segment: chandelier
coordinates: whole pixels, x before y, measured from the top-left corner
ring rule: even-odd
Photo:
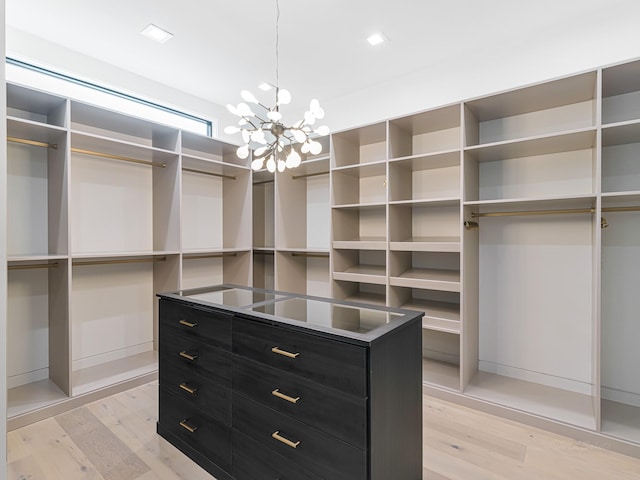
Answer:
[[[267,170],[273,174],[277,169],[281,173],[287,168],[294,168],[300,165],[302,159],[298,149],[304,154],[318,155],[322,150],[322,144],[313,139],[317,136],[325,136],[329,134],[329,128],[324,125],[315,127],[316,121],[322,119],[325,114],[317,99],[310,100],[309,108],[304,114],[303,118],[289,126],[283,122],[279,106],[291,103],[291,95],[288,90],[279,88],[279,72],[278,68],[279,52],[279,34],[278,30],[280,13],[278,0],[276,0],[276,68],[275,105],[271,108],[262,103],[248,90],[241,90],[241,96],[244,101],[236,106],[227,104],[228,111],[239,117],[238,126],[227,126],[223,131],[228,134],[241,133],[244,144],[237,149],[236,155],[242,159],[248,158],[252,147],[254,155],[251,165],[252,170],[260,170],[266,165]],[[248,104],[255,104],[254,110]]]

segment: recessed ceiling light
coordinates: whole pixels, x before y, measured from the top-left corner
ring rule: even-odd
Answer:
[[[140,32],[144,36],[160,43],[165,43],[174,36],[167,31],[160,28],[153,24],[149,24],[145,29]]]
[[[367,38],[367,41],[373,46],[383,43],[385,41],[384,37],[380,34],[379,33],[375,33]]]
[[[263,82],[257,87],[263,91],[268,91],[272,89],[273,87],[272,85],[266,82]]]

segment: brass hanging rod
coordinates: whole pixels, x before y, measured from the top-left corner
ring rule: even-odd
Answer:
[[[233,257],[237,256],[237,252],[231,252],[231,253],[209,254],[195,255],[191,255],[187,254],[183,255],[183,259],[187,260],[196,259],[209,259],[214,258]]]
[[[292,179],[294,180],[302,178],[317,176],[329,174],[331,172],[327,171],[322,171],[324,172],[319,172],[306,174],[300,175],[292,175]]]
[[[471,218],[492,217],[519,216],[538,215],[563,214],[596,213],[596,208],[582,208],[580,209],[558,209],[542,210],[520,211],[491,212],[481,213],[471,212]],[[605,207],[601,208],[601,212],[617,212],[640,211],[640,206],[623,206],[621,207]]]
[[[320,258],[324,258],[329,257],[329,253],[328,252],[324,253],[301,252],[291,252],[291,256],[296,257],[305,257]]]
[[[236,176],[221,174],[206,171],[195,169],[183,167],[182,170],[184,171],[206,175],[229,179],[236,180]]]
[[[51,268],[57,268],[59,264],[55,263],[53,264],[33,264],[19,265],[21,264],[15,265],[11,265],[7,266],[8,270],[17,270],[30,269]]]
[[[568,214],[591,213],[595,213],[596,209],[594,208],[583,208],[579,209],[560,209],[542,210],[520,211],[491,212],[481,213],[471,212],[471,218],[492,217],[519,216],[541,215],[556,214]]]
[[[254,249],[253,254],[266,255],[274,255],[275,252],[274,251],[260,250],[255,250]]]
[[[85,261],[74,261],[72,266],[85,266],[104,265],[119,264],[159,262],[166,261],[167,256],[158,257],[139,259],[117,259],[107,260]]]
[[[272,179],[269,179],[271,180],[267,180],[256,182],[253,183],[254,186],[268,183],[272,183],[276,180]]]
[[[50,144],[45,142],[41,142],[32,140],[23,139],[15,137],[7,137],[7,141],[15,143],[41,147],[55,149],[57,149],[57,144]]]
[[[149,165],[155,167],[165,168],[167,165],[164,163],[142,160],[124,156],[110,154],[83,149],[72,147],[71,152],[77,153],[85,155],[117,160],[146,165]]]

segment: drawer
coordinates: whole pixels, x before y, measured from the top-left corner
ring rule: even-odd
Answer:
[[[211,376],[207,377],[201,375],[194,369],[180,361],[160,359],[159,366],[159,380],[161,388],[181,398],[186,404],[190,404],[198,408],[227,425],[231,425],[231,389],[227,382],[212,381]]]
[[[162,427],[188,444],[225,470],[231,470],[231,428],[211,418],[198,409],[175,396],[160,388],[159,397],[159,423]]]
[[[195,372],[208,378],[216,378],[222,381],[231,382],[231,358],[229,352],[214,347],[189,336],[161,334],[160,338],[159,353],[160,362],[174,362],[194,370]]]
[[[300,466],[305,470],[313,472],[323,478],[334,480],[365,480],[367,475],[366,452],[294,419],[250,400],[234,391],[233,398],[233,421],[234,429],[254,439],[264,448],[271,450]]]
[[[233,348],[234,353],[288,372],[302,376],[312,381],[362,397],[366,397],[367,385],[367,361],[366,348],[348,344],[321,336],[290,330],[280,326],[243,319],[235,317],[234,321]]]
[[[233,368],[233,389],[260,403],[363,449],[367,446],[367,431],[366,427],[367,411],[366,399],[347,394],[304,379],[300,377],[238,357],[235,357]]]
[[[173,302],[162,299],[160,303],[159,317],[160,331],[165,331],[183,332],[184,334],[204,339],[209,343],[228,349],[231,347],[231,331],[232,315],[220,312],[212,311],[207,311]]]
[[[256,480],[260,479],[297,480],[323,480],[315,474],[304,470],[296,464],[268,449],[254,440],[234,430],[233,435],[233,473],[235,480]]]

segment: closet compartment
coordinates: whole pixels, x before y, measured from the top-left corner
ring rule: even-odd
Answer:
[[[460,317],[460,293],[417,288],[401,287],[397,287],[391,286],[389,301],[390,306],[424,312],[423,323],[423,329],[456,334],[460,334],[461,330]]]
[[[637,287],[640,281],[640,195],[603,198],[603,212],[608,228],[602,230],[602,256],[601,260],[602,278],[601,325],[601,362],[602,432],[609,435],[640,444],[640,379],[637,373],[637,366],[640,361],[640,354],[637,343],[640,333],[640,323],[637,318],[640,305]]]
[[[387,248],[387,239],[386,232],[387,228],[386,215],[386,205],[378,206],[344,207],[332,209],[333,243],[332,241],[333,248],[382,250]]]
[[[603,69],[602,74],[602,124],[608,124],[635,121],[640,120],[640,60]]]
[[[252,254],[253,256],[253,287],[273,290],[276,288],[275,283],[275,254],[274,250],[260,250],[254,249]]]
[[[176,198],[179,191],[176,185],[178,162],[177,154],[153,148],[148,148],[82,134],[72,133],[70,200],[71,245],[73,254],[132,253],[151,253],[155,251],[177,251],[179,247],[179,208]]]
[[[7,359],[7,416],[10,422],[17,419],[24,414],[64,401],[70,393],[69,330],[67,321],[69,305],[69,291],[68,262],[65,258],[51,259],[44,261],[9,262],[8,269],[7,313]]]
[[[137,256],[114,256],[74,259],[71,280],[71,304],[70,308],[71,330],[72,396],[76,396],[134,379],[146,379],[157,371],[157,300],[154,294],[178,287],[179,255],[173,255],[149,257]]]
[[[275,184],[274,175],[265,170],[252,173],[253,206],[252,210],[253,224],[253,247],[262,249],[269,248],[273,249],[275,245],[275,233],[274,229],[275,223]]]
[[[251,249],[251,243],[251,173],[247,168],[196,159],[182,156],[182,248],[184,252],[197,252],[226,249]]]
[[[595,148],[596,140],[596,131],[591,129],[582,131],[547,137],[466,149],[464,156],[464,197],[466,201],[500,201],[516,199],[537,199],[593,195],[595,191],[595,177],[597,152]]]
[[[387,200],[387,183],[386,162],[381,162],[364,166],[343,168],[333,170],[332,174],[333,180],[333,205],[337,206],[379,204],[384,204]]]
[[[329,252],[313,251],[283,251],[281,250],[276,253],[276,270],[277,274],[276,285],[276,289],[283,291],[310,295],[315,296],[330,296],[331,292],[331,276],[329,256]]]
[[[21,119],[25,121],[24,123],[43,124],[63,128],[67,126],[67,99],[47,93],[13,84],[7,84],[6,89],[7,115],[8,119]]]
[[[450,292],[460,292],[460,254],[456,252],[415,252],[392,251],[390,255],[389,282],[393,286],[434,290]]]
[[[375,284],[386,285],[387,281],[386,274],[386,251],[366,250],[334,250],[333,269],[333,276],[334,280],[340,280]]]
[[[596,126],[596,94],[597,76],[596,71],[582,74],[474,100],[464,103],[465,146],[484,145],[583,129]]]
[[[427,330],[423,329],[422,334],[423,366],[423,383],[425,384],[459,392],[460,390],[460,335],[453,333],[449,333],[441,331]]]
[[[65,158],[67,146],[67,133],[63,129],[29,123],[13,119],[7,119],[8,136],[7,151],[7,252],[8,258],[40,257],[68,255],[68,165]]]
[[[276,184],[276,213],[275,217],[277,237],[276,244],[277,249],[323,251],[328,253],[330,246],[330,192],[329,160],[326,156],[324,159],[303,162],[300,166],[292,170],[277,174]]]
[[[412,157],[408,159],[389,161],[389,198],[390,202],[407,201],[414,201],[461,198],[461,183],[460,150],[438,154]]]
[[[593,358],[595,335],[595,247],[601,223],[590,214],[591,203],[580,213],[553,214],[541,211],[525,215],[517,211],[491,212],[499,215],[479,219],[479,228],[465,233],[465,264],[464,319],[463,330],[466,352],[477,357],[465,358],[463,374],[464,393],[475,398],[556,421],[592,430],[596,428],[597,411],[596,368]]]
[[[368,303],[381,306],[386,306],[387,302],[386,297],[386,285],[346,281],[341,281],[333,280],[333,293],[332,297],[341,300],[364,303]]]
[[[603,127],[602,132],[602,190],[603,194],[614,192],[640,192],[640,123],[635,123],[609,127]]]
[[[182,131],[181,134],[181,151],[184,156],[207,161],[230,164],[243,167],[249,167],[249,160],[239,158],[236,153],[238,146],[222,142],[213,138],[195,133]]]
[[[391,250],[404,251],[460,252],[460,200],[456,200],[391,204],[389,208],[389,245]]]
[[[387,159],[387,151],[386,132],[387,126],[386,122],[380,123],[338,133],[332,135],[332,144],[333,164],[335,168],[358,165],[367,163],[383,161]]]
[[[71,132],[83,133],[89,136],[100,138],[117,140],[124,145],[141,146],[172,153],[177,152],[179,137],[179,130],[170,127],[102,108],[74,101],[70,102],[71,119]]]
[[[251,273],[251,251],[231,251],[196,254],[192,253],[184,253],[182,261],[182,273],[181,288],[186,289],[226,283],[249,286],[252,282]]]
[[[459,103],[450,106],[389,121],[389,159],[418,156],[457,149],[461,148],[461,133],[460,122],[461,112]]]

